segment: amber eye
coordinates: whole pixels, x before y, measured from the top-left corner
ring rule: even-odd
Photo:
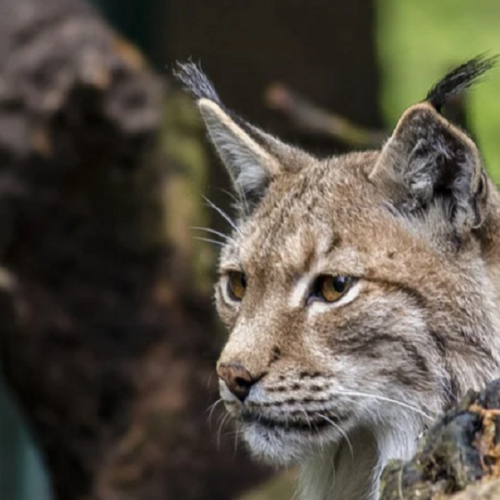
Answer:
[[[234,271],[228,272],[228,292],[230,296],[233,300],[241,301],[245,295],[247,283],[246,282],[246,278],[244,274],[240,272]]]
[[[315,296],[326,302],[335,302],[341,298],[349,289],[353,282],[353,278],[346,276],[335,276],[325,275],[317,278],[315,286]]]

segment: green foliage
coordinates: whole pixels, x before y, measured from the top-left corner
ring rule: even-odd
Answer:
[[[382,77],[382,106],[389,126],[393,126],[401,112],[412,103],[422,100],[430,86],[454,66],[480,53],[500,54],[500,38],[499,34],[500,4],[499,0],[478,0],[463,2],[455,0],[377,0],[378,28],[378,44]],[[482,83],[472,90],[467,101],[471,127],[477,139],[487,166],[495,181],[500,182],[500,94],[500,66],[488,73]]]

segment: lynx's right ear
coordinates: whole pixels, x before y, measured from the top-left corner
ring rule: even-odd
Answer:
[[[208,131],[209,136],[231,177],[236,191],[242,198],[246,206],[253,205],[261,199],[270,181],[285,170],[290,170],[296,163],[297,157],[306,157],[306,154],[287,145],[246,122],[226,109],[206,75],[194,63],[180,64],[176,75],[195,98]]]

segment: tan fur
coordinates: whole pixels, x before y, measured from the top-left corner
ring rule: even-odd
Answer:
[[[407,110],[382,151],[356,153],[320,160],[301,153],[252,128],[238,124],[216,104],[211,107],[224,115],[219,124],[206,123],[224,143],[234,144],[229,170],[255,169],[262,183],[250,209],[244,203],[237,223],[221,254],[219,266],[220,280],[215,289],[217,311],[231,334],[219,360],[221,395],[230,414],[234,416],[251,451],[257,458],[275,464],[299,464],[301,468],[300,492],[304,500],[364,500],[377,498],[379,475],[388,458],[408,459],[415,450],[418,437],[450,401],[500,375],[500,195],[485,175],[475,144],[464,134],[442,118],[430,104],[424,103]],[[310,298],[314,279],[322,275],[355,277],[354,285],[337,304]],[[238,398],[226,382],[231,366],[254,382],[245,399]],[[228,275],[235,270],[246,275],[246,294],[240,302],[228,293]],[[270,159],[260,151],[263,147],[272,158],[272,177],[265,172]],[[249,159],[245,152],[259,148],[259,158]],[[236,188],[245,197],[245,183]]]
[[[223,251],[220,261],[220,273],[235,269],[244,270],[248,280],[248,292],[242,304],[224,301],[219,285],[216,292],[218,312],[232,333],[218,363],[240,362],[255,376],[263,376],[253,405],[264,414],[282,420],[287,418],[308,421],[302,410],[320,413],[329,419],[339,413],[349,415],[343,430],[354,443],[361,428],[380,425],[401,434],[403,445],[389,445],[388,458],[408,458],[415,448],[417,436],[429,421],[407,408],[367,397],[342,397],[336,391],[356,391],[387,397],[410,404],[432,416],[440,412],[448,401],[500,374],[500,319],[498,309],[498,252],[490,253],[485,260],[482,246],[490,247],[489,238],[498,239],[499,233],[489,233],[485,240],[471,234],[458,252],[439,238],[440,221],[431,216],[415,228],[407,221],[395,218],[383,208],[384,198],[368,177],[380,153],[362,153],[304,165],[298,174],[285,175],[272,185],[251,218],[242,222]],[[360,278],[364,289],[352,303],[310,317],[304,303],[292,309],[289,304],[294,284],[315,267],[315,274],[352,275]],[[330,439],[313,432],[304,441],[304,446],[291,447],[287,456],[286,436],[281,437],[269,449],[254,442],[257,431],[244,429],[255,453],[270,462],[300,461],[308,455],[313,463],[318,462],[316,456]],[[425,367],[409,357],[393,338],[410,342],[425,360]],[[490,186],[490,213],[498,214],[500,204],[497,192]],[[382,332],[387,338],[377,346],[369,344],[374,332]],[[308,500],[329,498],[323,488],[318,493],[306,491]],[[353,461],[369,460],[361,443]],[[232,402],[227,409],[238,417],[241,405]],[[425,236],[434,231],[438,233],[433,242]],[[345,442],[343,455],[350,456]],[[339,492],[347,486],[338,484]],[[330,441],[343,438],[339,434]]]

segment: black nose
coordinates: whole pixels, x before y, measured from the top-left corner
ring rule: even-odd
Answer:
[[[223,363],[218,366],[217,371],[218,375],[226,384],[228,388],[239,400],[243,402],[249,394],[251,388],[258,380],[258,378],[253,377],[247,369],[241,363]]]

